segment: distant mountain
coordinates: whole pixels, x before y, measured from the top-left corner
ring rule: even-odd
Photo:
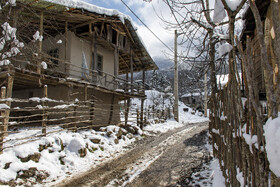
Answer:
[[[166,70],[164,71],[172,70],[174,65],[174,62],[171,60],[166,58],[160,57],[154,57],[154,60],[157,65],[159,68],[159,70]]]
[[[160,71],[174,71],[174,63],[172,59],[169,59],[161,57],[154,57],[154,60],[157,65],[158,66]],[[189,65],[185,63],[180,63],[179,61],[178,65],[178,69],[180,70],[184,70],[189,69]]]

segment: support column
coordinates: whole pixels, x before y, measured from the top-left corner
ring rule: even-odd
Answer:
[[[115,80],[118,76],[119,64],[119,52],[118,47],[119,46],[115,45],[114,56],[114,78]],[[114,89],[117,89],[118,84],[114,84]]]
[[[37,63],[37,73],[40,74],[41,74],[41,60],[40,62],[41,58],[42,54],[41,55],[42,51],[42,41],[43,40],[39,39],[39,47],[38,45],[39,49],[39,59],[40,59]],[[43,36],[43,24],[44,14],[42,11],[40,14],[40,36]]]
[[[68,49],[67,51],[68,42],[67,38],[68,32],[68,21],[66,21],[65,24],[65,35],[64,33],[65,40],[64,44],[65,50],[64,49],[65,56],[64,54],[65,61],[68,61],[67,57],[67,53]],[[71,73],[67,70],[69,70],[68,66],[69,68],[69,64],[65,64],[64,67],[65,65],[65,73],[68,74],[69,72],[69,74]]]
[[[144,104],[145,98],[142,98],[141,101],[141,112],[140,116],[141,120],[140,127],[142,130],[144,126]],[[142,88],[141,93],[143,90],[143,95],[145,95],[145,70],[143,70],[142,79]]]
[[[97,71],[97,36],[95,32],[94,31],[92,45],[93,50],[92,48],[93,54],[93,70],[96,71]]]
[[[1,117],[0,133],[0,154],[4,153],[3,152],[3,149],[4,139],[7,133],[7,129],[6,116],[6,110],[5,112],[4,110],[0,112],[2,119]],[[1,87],[1,99],[6,99],[6,87]]]
[[[130,66],[131,78],[131,82],[130,80],[131,84],[131,93],[133,93],[133,84],[132,86],[133,82],[133,55],[131,50],[130,57]]]

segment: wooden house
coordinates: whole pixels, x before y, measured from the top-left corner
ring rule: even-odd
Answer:
[[[5,118],[10,117],[10,122],[25,116],[25,121],[29,120],[33,122],[42,121],[43,126],[59,124],[72,124],[74,119],[78,125],[92,125],[101,126],[120,123],[119,101],[135,98],[145,99],[144,85],[133,84],[133,72],[143,72],[143,80],[146,71],[158,68],[144,46],[132,23],[131,18],[117,11],[98,7],[81,1],[27,0],[16,0],[16,6],[2,9],[2,14],[9,14],[10,18],[0,17],[1,24],[8,21],[12,27],[17,28],[17,39],[25,44],[19,55],[9,58],[11,63],[0,67],[0,80],[1,86],[6,86],[6,92],[3,88],[2,101],[11,107]],[[120,74],[126,74],[126,79],[119,78]]]
[[[244,48],[246,48],[246,38],[248,35],[252,39],[253,45],[253,60],[254,64],[251,65],[255,68],[254,69],[253,78],[256,83],[257,88],[259,92],[260,99],[265,99],[265,93],[264,72],[264,68],[262,67],[261,58],[260,43],[259,45],[258,37],[256,37],[256,29],[255,20],[252,12],[250,8],[248,8],[243,17],[244,23],[243,32],[242,30],[241,36],[240,38]],[[273,63],[274,57],[273,45],[272,43],[271,34],[273,25],[272,22],[272,15],[271,11],[270,0],[256,0],[256,4],[260,13],[261,18],[263,23],[265,32],[264,31],[265,36],[265,40],[269,54],[268,55],[270,63]]]

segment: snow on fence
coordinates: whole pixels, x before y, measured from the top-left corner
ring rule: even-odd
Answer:
[[[60,100],[55,100],[48,98],[47,87],[46,85],[43,90],[44,93],[42,98],[34,97],[28,99],[10,98],[5,97],[6,90],[5,86],[1,88],[0,111],[1,116],[0,117],[1,122],[0,125],[0,155],[4,149],[10,148],[27,143],[27,142],[34,141],[50,134],[69,130],[75,132],[82,129],[98,128],[105,125],[97,125],[92,122],[95,120],[94,111],[98,110],[107,114],[108,110],[103,109],[106,104],[98,105],[93,100],[81,101],[76,100],[71,102]],[[162,110],[157,110],[143,109],[143,119],[141,119],[141,110],[134,106],[130,107],[127,121],[125,118],[126,110],[121,111],[119,124],[123,124],[140,126],[144,126],[152,122],[155,123],[160,123],[171,117],[171,111],[169,108]]]
[[[270,174],[269,165],[265,148],[265,139],[262,128],[259,128],[256,122],[256,117],[253,111],[249,109],[248,102],[243,102],[244,114],[243,119],[239,119],[231,107],[232,102],[229,98],[229,87],[224,87],[224,89],[219,91],[218,95],[216,97],[216,102],[211,98],[211,108],[217,107],[216,113],[212,112],[210,115],[210,121],[209,130],[212,142],[214,156],[219,159],[221,169],[225,178],[226,186],[268,186],[269,182],[269,176]]]

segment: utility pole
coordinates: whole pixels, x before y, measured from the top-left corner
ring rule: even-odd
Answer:
[[[174,95],[175,99],[174,104],[174,119],[178,122],[179,122],[179,118],[178,103],[178,71],[177,54],[177,36],[178,38],[177,30],[175,30],[174,47]]]
[[[204,82],[204,116],[207,117],[207,72],[205,73]]]

